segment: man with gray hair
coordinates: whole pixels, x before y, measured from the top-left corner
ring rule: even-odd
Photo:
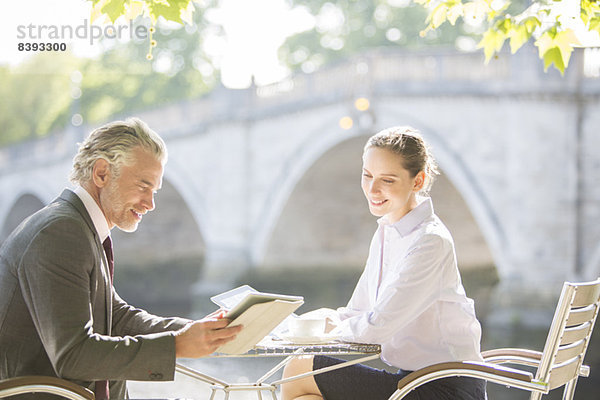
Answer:
[[[120,298],[113,286],[113,258],[110,231],[115,226],[124,231],[133,232],[146,213],[154,209],[154,195],[161,186],[167,151],[163,140],[138,119],[110,123],[95,130],[81,145],[74,159],[71,180],[77,185],[73,191],[67,189],[52,203],[23,221],[11,234],[0,249],[0,379],[28,375],[54,376],[70,380],[94,391],[98,400],[126,398],[126,380],[173,380],[176,357],[202,357],[215,351],[218,347],[234,338],[241,327],[227,327],[228,321],[211,315],[202,320],[194,321],[181,318],[161,318],[130,306]]]

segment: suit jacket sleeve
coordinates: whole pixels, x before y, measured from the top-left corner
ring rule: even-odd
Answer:
[[[113,314],[112,333],[118,336],[157,333],[167,331],[174,331],[182,328],[192,320],[176,317],[168,318],[164,318],[153,315],[144,310],[133,307],[124,301],[113,288],[112,294],[113,298]]]
[[[103,379],[118,380],[128,379],[139,380],[173,380],[175,364],[175,343],[173,332],[165,332],[128,336],[110,336],[102,333],[106,323],[103,319],[107,310],[98,311],[98,304],[104,304],[100,298],[105,299],[106,282],[98,280],[100,264],[97,247],[87,225],[80,219],[62,216],[51,220],[42,227],[25,248],[17,269],[22,292],[36,329],[57,375],[66,379],[87,381]],[[127,324],[121,316],[121,323]]]

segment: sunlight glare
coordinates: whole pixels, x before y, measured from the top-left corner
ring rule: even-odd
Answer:
[[[291,7],[285,0],[222,0],[216,8],[206,12],[205,16],[210,22],[223,24],[223,29],[208,26],[203,33],[204,41],[203,50],[221,70],[221,77],[224,85],[233,88],[244,88],[249,86],[253,80],[258,86],[280,81],[291,73],[278,59],[277,51],[287,37],[315,26],[315,19],[304,6]],[[90,18],[91,2],[80,0],[26,0],[6,3],[0,16],[0,34],[2,38],[0,53],[0,64],[16,65],[32,54],[17,50],[17,44],[24,39],[17,39],[17,26],[22,25],[68,25],[76,28]],[[86,58],[95,57],[122,40],[105,40],[96,42],[91,45],[87,40],[75,38],[69,41],[68,46],[77,56]],[[177,70],[177,61],[166,56],[170,49],[162,49],[160,43],[156,49],[154,69],[171,74]],[[162,34],[181,29],[181,25],[160,19],[158,26]],[[196,63],[201,66],[201,73],[205,75],[210,71],[200,62]],[[186,32],[193,33],[198,27],[185,25]],[[166,54],[162,57],[158,56],[161,50],[165,50]],[[123,23],[120,18],[115,26]],[[146,46],[146,42],[139,45]]]
[[[254,79],[255,84],[262,85],[278,81],[289,75],[289,70],[280,63],[277,57],[277,50],[289,35],[311,28],[314,24],[314,19],[304,7],[297,7],[292,9],[282,0],[222,0],[219,8],[207,13],[207,19],[213,22],[217,22],[223,25],[225,33],[218,45],[211,48],[212,52],[218,59],[223,83],[226,87],[235,88],[244,88],[249,86]],[[220,54],[216,54],[214,47],[218,47]],[[208,35],[206,40],[219,34]]]

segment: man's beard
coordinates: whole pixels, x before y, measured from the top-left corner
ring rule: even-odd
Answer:
[[[137,229],[139,221],[134,218],[129,209],[122,200],[118,190],[116,182],[113,179],[106,188],[106,203],[110,208],[110,215],[114,218],[112,221],[119,229],[125,232],[133,232]]]

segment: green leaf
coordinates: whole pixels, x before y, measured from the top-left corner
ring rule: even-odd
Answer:
[[[526,28],[528,33],[531,35],[535,30],[536,29],[541,26],[541,23],[539,19],[534,16],[532,16],[525,19],[521,22]]]
[[[125,19],[129,21],[133,20],[138,17],[138,16],[143,14],[146,3],[144,1],[138,0],[132,0],[127,4],[125,8],[126,10],[124,14]]]
[[[113,23],[122,15],[125,13],[125,4],[127,0],[107,0],[103,7],[101,8],[101,12],[107,15]]]
[[[581,6],[580,13],[580,17],[584,24],[587,25],[589,21],[590,17],[590,11],[585,8],[584,7],[584,1],[582,1]]]
[[[149,0],[149,6],[150,14],[154,22],[161,16],[167,20],[174,21],[174,22],[183,23],[181,16],[183,10],[187,9],[188,5],[191,0]]]
[[[600,16],[598,16],[591,18],[589,21],[589,30],[591,30],[598,31],[600,34]]]
[[[483,47],[485,56],[485,61],[487,64],[495,53],[500,51],[507,36],[503,33],[490,28],[485,33],[482,39],[478,45],[479,48]]]
[[[557,31],[556,27],[553,27],[546,31],[545,31],[535,43],[538,48],[539,56],[542,59],[548,50],[554,47],[554,43],[553,41]]]
[[[558,32],[554,39],[554,43],[559,49],[561,53],[563,61],[565,66],[568,66],[569,61],[571,55],[573,51],[573,46],[580,44],[573,30],[569,29],[565,29],[565,30]]]
[[[511,54],[515,54],[518,49],[525,43],[530,39],[531,35],[527,30],[527,28],[523,25],[517,25],[511,32],[509,36],[510,42]]]
[[[501,20],[497,21],[495,25],[496,29],[497,30],[505,34],[507,34],[513,29],[513,25],[512,21],[510,17],[508,17]]]
[[[511,29],[509,33],[511,52],[513,54],[527,42],[531,37],[536,28],[541,25],[539,21],[536,17],[528,17],[522,21],[518,24],[513,24]]]
[[[579,43],[572,29],[567,29],[558,31],[558,27],[555,26],[543,33],[541,37],[537,40],[535,44],[538,48],[540,58],[544,59],[545,71],[552,63],[563,75],[565,69],[568,65],[573,50],[573,46],[579,44]]]
[[[562,54],[558,47],[552,47],[545,52],[543,56],[544,64],[544,71],[547,71],[550,65],[554,64],[555,68],[561,72],[561,75],[564,75],[565,65],[564,60],[563,62]]]
[[[445,3],[441,3],[433,9],[433,10],[429,15],[428,20],[430,25],[433,30],[437,28],[446,21],[447,17],[448,8]]]
[[[190,26],[194,24],[193,16],[195,12],[196,11],[194,6],[193,1],[190,1],[185,9],[183,9],[180,16],[181,16],[182,21],[186,23]]]
[[[458,2],[449,8],[447,12],[447,18],[451,25],[455,25],[456,21],[459,17],[463,15],[463,7],[462,3]]]
[[[598,17],[600,12],[600,5],[598,1],[592,0],[581,0],[580,5],[580,17],[586,26],[594,17]]]
[[[464,9],[464,16],[475,19],[481,19],[486,16],[492,11],[488,4],[485,0],[476,0],[471,2],[465,3],[463,7]]]

